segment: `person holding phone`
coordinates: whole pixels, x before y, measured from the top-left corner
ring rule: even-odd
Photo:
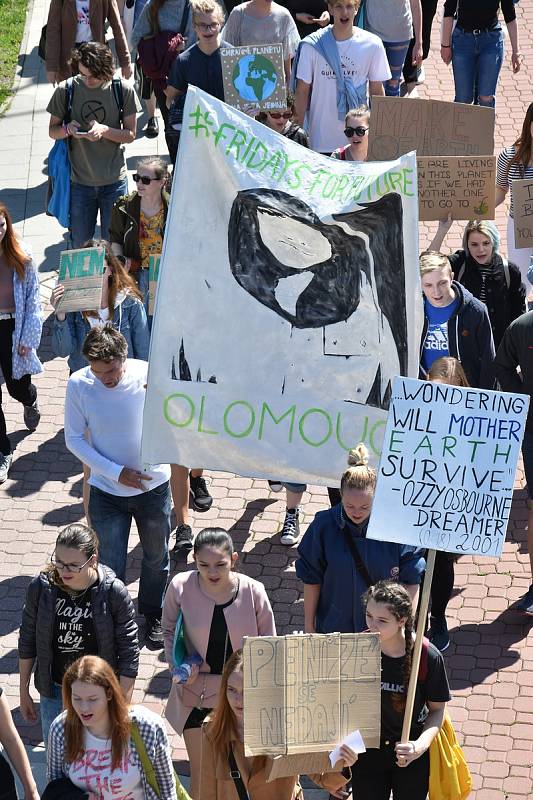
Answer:
[[[139,612],[146,618],[146,638],[155,647],[162,647],[161,609],[169,571],[170,502],[169,465],[151,465],[150,469],[144,469],[141,457],[141,436],[148,367],[147,362],[127,357],[128,349],[126,339],[113,325],[107,324],[100,328],[91,328],[81,352],[90,365],[73,373],[68,381],[65,404],[65,440],[68,449],[91,469],[90,483],[89,517],[100,542],[100,559],[124,581],[131,521],[135,519],[143,554],[139,590]]]

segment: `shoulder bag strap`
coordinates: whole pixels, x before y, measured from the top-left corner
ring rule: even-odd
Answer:
[[[132,720],[131,729],[131,737],[133,740],[140,759],[142,768],[147,782],[159,798],[161,795],[154,768],[152,763],[149,758],[140,730],[136,722]]]
[[[506,257],[505,256],[501,256],[505,277],[507,288],[508,290],[510,287],[510,276],[509,263]]]
[[[236,790],[240,800],[250,800],[249,795],[243,781],[231,746],[230,746],[228,754],[228,761],[230,769],[230,775],[234,782]]]
[[[355,542],[344,526],[342,531],[350,551],[357,570],[369,588],[374,582],[367,568],[362,559]]]
[[[74,86],[72,77],[69,77],[66,82],[66,107],[65,116],[63,122],[68,124],[71,120],[73,97]]]
[[[189,0],[185,0],[183,12],[179,31],[183,37],[185,35],[190,9],[190,5]]]
[[[112,80],[112,86],[113,92],[119,111],[119,121],[122,128],[124,121],[124,105],[123,86],[121,78],[115,77]]]

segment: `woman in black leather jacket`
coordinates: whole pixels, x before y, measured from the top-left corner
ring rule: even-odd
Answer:
[[[63,674],[71,663],[81,656],[91,654],[98,655],[109,663],[118,675],[123,692],[128,700],[131,696],[139,662],[138,632],[133,603],[126,587],[107,566],[98,563],[98,541],[95,532],[83,524],[71,524],[60,532],[50,564],[30,583],[27,592],[19,638],[20,707],[23,717],[29,722],[36,722],[37,715],[29,689],[31,673],[35,664],[34,683],[40,695],[40,710],[44,741],[46,746],[50,724],[62,710],[61,685]]]

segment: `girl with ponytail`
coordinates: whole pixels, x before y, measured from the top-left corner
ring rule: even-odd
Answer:
[[[357,800],[389,800],[392,791],[392,800],[426,800],[429,784],[429,747],[443,723],[445,705],[451,698],[443,658],[439,650],[428,641],[424,642],[409,739],[407,743],[400,743],[414,644],[414,614],[410,595],[400,583],[380,581],[368,589],[363,598],[367,628],[380,634],[382,657],[381,686],[381,743],[379,749],[368,749],[352,768],[353,785],[357,791]]]
[[[376,472],[369,464],[369,454],[365,444],[361,443],[348,454],[348,468],[341,477],[340,488],[341,502],[328,510],[318,512],[298,547],[299,558],[296,564],[296,573],[304,584],[305,633],[360,632],[366,627],[363,605],[361,599],[364,592],[377,581],[391,578],[402,582],[415,602],[425,565],[423,550],[412,546],[365,539],[376,485]]]

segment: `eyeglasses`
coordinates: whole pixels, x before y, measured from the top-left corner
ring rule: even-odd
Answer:
[[[286,120],[290,119],[292,116],[292,111],[280,112],[274,112],[268,111],[269,115],[274,119],[278,120],[282,118]]]
[[[203,23],[196,23],[197,27],[204,32],[207,32],[211,30],[215,30],[220,27],[220,23],[218,22],[214,22],[216,23],[209,23],[211,24]]]
[[[161,180],[158,178],[153,178],[146,176],[142,176],[137,173],[134,173],[132,177],[134,182],[136,183],[140,182],[144,185],[148,186],[152,181]]]
[[[348,126],[344,129],[344,133],[347,138],[351,138],[355,134],[360,137],[364,137],[368,130],[368,126],[367,128],[360,126],[354,127]]]
[[[85,562],[81,565],[75,564],[66,564],[61,561],[54,556],[52,556],[50,560],[51,564],[59,571],[67,571],[73,573],[80,573],[85,566],[92,560],[92,556]]]

